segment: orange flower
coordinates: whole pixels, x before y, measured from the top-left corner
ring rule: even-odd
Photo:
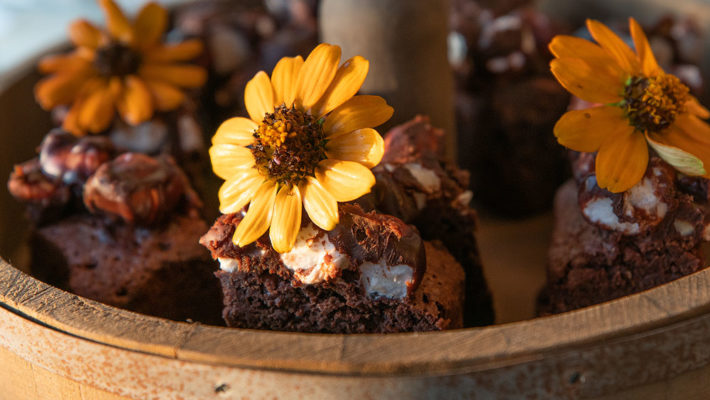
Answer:
[[[649,145],[662,158],[681,172],[688,175],[710,177],[704,165],[710,165],[710,127],[700,119],[707,119],[710,114],[689,92],[688,88],[676,77],[663,71],[658,65],[645,35],[637,22],[631,17],[629,23],[635,52],[607,27],[598,21],[587,20],[587,26],[592,36],[598,44],[579,38],[561,35],[554,38],[548,47],[556,58],[550,63],[552,73],[567,90],[581,99],[602,105],[590,109],[570,111],[563,115],[554,127],[554,133],[559,143],[573,150],[584,152],[596,152],[596,175],[599,186],[613,192],[623,192],[639,182],[646,170],[649,157]]]
[[[304,209],[312,222],[324,230],[332,230],[339,221],[338,202],[352,201],[368,193],[376,180],[370,169],[379,163],[384,153],[384,141],[374,127],[386,122],[394,112],[382,97],[356,94],[365,80],[370,62],[358,55],[340,65],[341,47],[324,43],[317,46],[304,61],[300,56],[282,58],[276,65],[270,77],[261,70],[247,84],[245,90],[245,105],[250,118],[236,117],[225,121],[213,136],[210,154],[214,173],[225,180],[219,192],[220,210],[224,214],[238,212],[249,204],[248,212],[235,230],[232,242],[242,247],[252,243],[268,231],[272,245],[276,251],[283,253],[292,250],[301,226],[302,213]]]
[[[164,44],[160,41],[167,26],[168,12],[156,3],[148,3],[142,8],[132,23],[112,0],[98,0],[106,16],[106,31],[102,30],[85,20],[77,20],[69,27],[69,37],[77,49],[68,54],[47,57],[40,61],[39,70],[43,73],[52,75],[39,82],[35,88],[35,96],[42,107],[48,110],[61,105],[71,106],[62,126],[78,136],[87,132],[98,133],[108,128],[113,120],[116,110],[128,124],[137,125],[151,118],[154,111],[169,111],[181,105],[186,98],[181,88],[195,88],[203,85],[206,78],[205,70],[197,66],[180,63],[194,58],[202,52],[202,43],[197,40],[190,40],[175,44]]]

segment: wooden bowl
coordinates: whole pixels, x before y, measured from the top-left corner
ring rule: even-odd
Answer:
[[[116,309],[49,286],[20,271],[27,263],[22,244],[25,227],[21,208],[5,190],[0,190],[0,375],[0,399],[185,399],[300,398],[317,399],[348,398],[447,398],[565,398],[644,399],[689,398],[710,392],[710,270],[702,271],[654,289],[586,309],[550,317],[531,319],[535,296],[544,280],[544,267],[551,222],[549,215],[513,222],[483,217],[479,237],[487,277],[494,293],[499,325],[444,332],[379,335],[334,335],[287,333],[224,328],[170,321]],[[14,164],[30,158],[49,125],[48,116],[35,105],[31,88],[38,78],[29,64],[0,79],[0,175],[4,180]]]

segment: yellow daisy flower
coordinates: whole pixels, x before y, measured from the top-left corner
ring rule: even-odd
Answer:
[[[554,37],[549,46],[555,58],[550,64],[552,73],[567,90],[579,98],[600,105],[589,109],[570,111],[563,115],[554,128],[554,133],[559,143],[571,149],[582,152],[596,152],[596,175],[599,186],[613,192],[623,192],[639,182],[648,166],[649,146],[662,158],[681,172],[688,175],[710,177],[705,166],[710,166],[710,126],[701,120],[709,117],[710,113],[689,93],[689,89],[675,76],[664,72],[658,65],[644,32],[634,19],[630,18],[629,23],[635,51],[603,24],[597,21],[587,20],[587,27],[597,44],[580,38],[562,35]]]
[[[47,57],[39,62],[39,72],[52,75],[39,82],[35,88],[35,95],[42,108],[49,110],[61,105],[71,106],[62,125],[67,130],[79,136],[87,132],[98,133],[108,128],[113,120],[116,110],[128,124],[137,125],[151,118],[154,111],[168,111],[179,107],[186,98],[181,88],[194,88],[202,86],[206,79],[206,70],[197,66],[178,63],[193,59],[202,52],[202,43],[198,40],[189,40],[176,44],[162,44],[161,39],[167,26],[168,16],[167,10],[155,3],[149,3],[141,9],[134,21],[130,22],[113,0],[98,0],[108,21],[105,32],[84,19],[73,22],[69,29],[69,36],[76,48],[72,53]]]
[[[227,120],[218,129],[212,140],[210,154],[214,171],[219,177],[226,180],[219,192],[221,213],[236,213],[249,204],[247,213],[236,229],[233,240],[236,245],[245,246],[259,238],[268,230],[273,248],[279,252],[288,252],[293,246],[300,228],[303,207],[313,223],[325,230],[333,230],[339,219],[337,202],[352,201],[369,192],[376,180],[370,169],[379,163],[384,153],[384,141],[374,128],[391,118],[393,110],[380,96],[356,95],[367,74],[370,62],[357,55],[339,66],[341,49],[336,45],[319,44],[304,61],[301,57],[281,59],[275,67],[271,77],[261,70],[248,82],[245,89],[245,103],[250,119],[238,117]]]

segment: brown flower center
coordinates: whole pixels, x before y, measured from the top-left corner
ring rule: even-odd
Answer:
[[[141,63],[141,55],[137,52],[129,47],[118,42],[112,42],[107,45],[97,49],[94,61],[94,65],[102,76],[107,77],[122,77],[136,73]]]
[[[315,168],[319,162],[327,158],[325,152],[326,139],[322,126],[322,121],[317,120],[312,116],[293,107],[291,108],[282,105],[275,108],[274,113],[267,113],[262,122],[254,133],[255,143],[249,146],[255,158],[257,169],[264,175],[268,176],[281,184],[291,183],[296,185],[301,183],[306,177],[314,175]]]
[[[666,128],[671,125],[679,114],[685,112],[685,105],[689,98],[689,88],[673,75],[663,73],[654,77],[634,77],[629,79],[625,86],[622,106],[631,125],[641,131],[657,132]]]

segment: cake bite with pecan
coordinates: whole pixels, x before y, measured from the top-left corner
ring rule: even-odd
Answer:
[[[31,272],[38,278],[79,295],[130,310],[177,320],[190,320],[219,324],[220,295],[218,286],[212,275],[213,267],[208,253],[196,242],[208,227],[200,214],[201,202],[182,171],[168,155],[153,157],[139,153],[123,153],[118,156],[109,138],[97,136],[77,137],[61,130],[49,134],[41,145],[39,157],[15,167],[8,184],[10,191],[18,200],[26,204],[33,227],[29,243],[32,257]]]
[[[210,153],[215,174],[226,180],[219,192],[222,215],[201,241],[220,263],[219,277],[224,295],[224,318],[229,326],[293,331],[353,333],[439,330],[462,327],[465,274],[461,266],[439,242],[425,242],[417,229],[394,216],[374,210],[367,211],[352,203],[371,191],[377,180],[371,169],[379,164],[385,152],[384,140],[374,128],[388,120],[394,111],[378,96],[356,95],[368,72],[369,62],[358,55],[340,64],[340,47],[321,43],[306,57],[284,58],[278,62],[271,76],[259,71],[245,86],[245,103],[250,118],[233,118],[224,122],[216,132]]]
[[[554,133],[559,143],[575,151],[572,155],[574,179],[561,187],[555,199],[555,226],[549,255],[548,282],[541,296],[540,313],[556,313],[594,304],[654,287],[706,267],[700,245],[710,239],[707,188],[710,164],[710,126],[703,122],[710,114],[690,93],[689,88],[677,77],[666,72],[659,66],[643,31],[634,19],[630,19],[629,25],[635,51],[604,25],[596,21],[587,21],[587,26],[596,43],[570,36],[558,36],[549,45],[556,59],[551,62],[552,72],[563,86],[593,107],[568,111],[556,124]]]

